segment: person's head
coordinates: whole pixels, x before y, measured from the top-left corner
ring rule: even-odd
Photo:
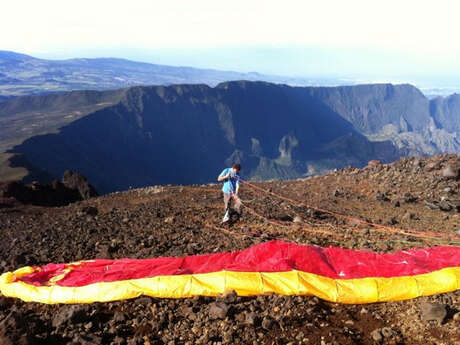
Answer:
[[[237,163],[234,163],[232,167],[232,172],[235,173],[239,173],[241,169],[241,164]]]

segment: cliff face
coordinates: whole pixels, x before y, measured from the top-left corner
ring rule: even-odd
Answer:
[[[449,151],[460,152],[456,134],[458,122],[450,119],[460,116],[460,112],[446,100],[436,100],[431,103],[415,88],[409,85],[366,85],[331,88],[297,88],[266,83],[241,81],[224,83],[212,88],[205,85],[187,85],[136,87],[117,93],[117,97],[106,97],[119,100],[61,128],[58,133],[34,136],[9,151],[22,155],[32,166],[39,168],[52,176],[60,177],[69,168],[83,173],[100,191],[105,192],[155,184],[188,184],[214,181],[223,168],[235,161],[242,162],[244,177],[254,179],[295,178],[349,165],[362,166],[372,159],[392,161],[405,154],[427,154]],[[33,99],[32,103],[53,102]],[[7,101],[2,107],[13,107]]]
[[[310,94],[325,103],[344,118],[351,122],[357,130],[373,141],[382,141],[389,140],[405,155],[430,155],[448,152],[460,152],[459,134],[460,130],[460,98],[457,94],[446,98],[440,98],[430,101],[416,88],[410,85],[375,84],[332,88],[308,88]]]
[[[427,127],[430,121],[429,102],[427,98],[416,88],[410,85],[372,84],[374,85],[361,85],[350,87],[324,88],[308,88],[309,93],[314,97],[321,100],[354,125],[356,129],[365,134],[370,135],[379,133],[385,131],[385,127],[392,126],[399,132],[420,131]]]
[[[455,94],[445,98],[439,97],[431,101],[430,106],[430,112],[434,119],[435,123],[438,127],[450,132],[460,132],[460,94]]]

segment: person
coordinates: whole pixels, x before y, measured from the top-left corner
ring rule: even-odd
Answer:
[[[222,223],[228,222],[230,219],[231,209],[232,199],[233,201],[233,206],[239,217],[241,214],[241,202],[239,199],[238,195],[240,187],[240,177],[239,173],[241,169],[241,164],[237,163],[234,163],[231,168],[227,168],[222,171],[217,180],[224,183],[222,188],[225,210],[225,214],[223,218]]]

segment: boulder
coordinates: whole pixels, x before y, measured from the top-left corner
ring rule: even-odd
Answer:
[[[422,316],[422,320],[427,321],[436,321],[439,323],[437,324],[442,324],[447,314],[447,309],[445,305],[440,304],[436,303],[432,303],[426,302],[427,303],[422,303],[421,308]]]
[[[42,184],[36,181],[29,184],[25,184],[19,181],[12,181],[0,182],[0,207],[8,207],[15,206],[19,204],[28,204],[40,206],[63,206],[98,195],[97,191],[89,184],[85,177],[77,173],[67,171],[64,175],[63,181],[54,180],[49,184]],[[94,209],[90,213],[94,215]]]
[[[457,168],[450,164],[449,164],[443,169],[442,170],[442,177],[446,178],[447,179],[459,179],[460,175],[460,169]]]
[[[214,302],[216,303],[211,303],[209,307],[209,317],[212,319],[224,319],[227,315],[229,308],[227,304],[223,302]]]
[[[62,182],[67,188],[71,189],[78,190],[79,193],[82,199],[87,199],[98,196],[96,189],[92,186],[84,176],[76,172],[70,170],[66,170],[63,175]]]
[[[383,164],[378,160],[372,160],[368,162],[367,166],[371,167],[372,166],[377,166]]]
[[[427,171],[431,171],[440,169],[440,163],[436,161],[434,162],[429,162],[429,163],[425,165],[425,170]]]

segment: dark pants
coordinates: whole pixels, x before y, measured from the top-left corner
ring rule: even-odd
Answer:
[[[236,201],[232,194],[228,193],[223,193],[225,209],[226,211],[231,208],[232,208],[239,214],[241,214],[241,202],[237,198]]]

